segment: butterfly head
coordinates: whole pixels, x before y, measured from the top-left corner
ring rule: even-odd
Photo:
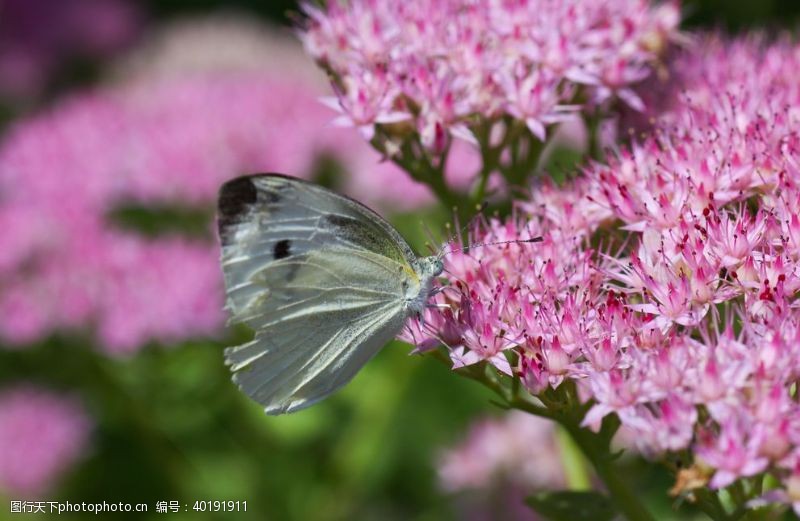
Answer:
[[[444,270],[444,264],[442,258],[438,255],[436,256],[424,257],[419,260],[420,273],[423,279],[431,279],[442,274]]]
[[[435,279],[444,272],[444,264],[442,260],[438,255],[418,258],[414,269],[417,279],[415,284],[404,285],[406,292],[405,301],[411,314],[421,318],[428,300],[434,292]]]

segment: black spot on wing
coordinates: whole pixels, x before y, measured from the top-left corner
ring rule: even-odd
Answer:
[[[246,176],[233,179],[225,183],[220,189],[218,201],[218,227],[220,239],[224,245],[228,242],[227,231],[230,226],[237,224],[243,220],[243,216],[247,215],[250,207],[257,202],[258,196],[258,191],[253,182],[252,178]]]
[[[275,260],[282,259],[288,257],[291,253],[290,248],[291,240],[285,239],[276,243],[273,249],[273,255]]]

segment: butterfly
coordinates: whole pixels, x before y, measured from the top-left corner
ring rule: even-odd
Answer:
[[[218,203],[218,229],[221,246],[221,261],[231,321],[248,325],[256,332],[252,341],[225,349],[225,358],[240,389],[265,408],[267,414],[287,413],[308,407],[343,387],[382,347],[398,335],[410,316],[421,317],[434,288],[435,279],[443,272],[442,255],[418,257],[403,238],[385,219],[359,202],[309,182],[279,174],[258,174],[231,179],[220,188]]]

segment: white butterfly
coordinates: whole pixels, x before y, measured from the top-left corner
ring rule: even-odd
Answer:
[[[253,341],[226,349],[226,362],[234,372],[233,380],[270,415],[290,412],[313,405],[346,384],[384,345],[398,335],[409,316],[421,316],[432,291],[433,282],[443,271],[441,256],[417,257],[399,233],[384,219],[364,205],[312,183],[277,174],[260,174],[233,179],[222,186],[219,196],[218,219],[227,302],[232,322],[244,322],[256,331]]]

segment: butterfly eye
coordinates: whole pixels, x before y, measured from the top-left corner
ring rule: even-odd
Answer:
[[[442,261],[438,259],[434,261],[434,276],[437,276],[441,274],[444,270],[444,266]]]

